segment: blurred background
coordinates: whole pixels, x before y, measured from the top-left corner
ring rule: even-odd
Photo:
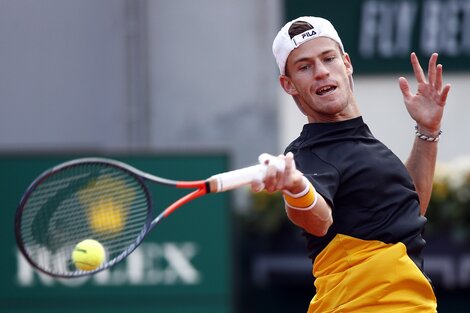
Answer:
[[[277,68],[271,52],[272,39],[286,21],[302,15],[315,15],[330,19],[337,29],[354,66],[355,92],[364,118],[374,133],[404,161],[414,139],[414,124],[407,114],[397,82],[400,75],[413,80],[409,58],[410,52],[416,51],[425,69],[430,53],[439,52],[446,82],[453,86],[447,102],[434,189],[426,232],[425,269],[435,284],[440,312],[467,312],[465,305],[470,289],[470,147],[467,136],[470,132],[468,94],[470,83],[470,0],[397,0],[303,1],[260,0],[0,0],[0,191],[2,198],[0,238],[2,243],[0,302],[0,312],[205,312],[305,312],[314,291],[310,263],[300,231],[287,221],[279,194],[252,194],[246,189],[201,199],[183,208],[130,257],[116,268],[87,279],[53,280],[32,270],[16,249],[13,226],[16,207],[24,191],[35,177],[53,164],[76,157],[96,155],[116,158],[165,177],[177,179],[200,179],[222,171],[253,164],[261,152],[279,154],[290,141],[296,138],[306,120],[294,103],[279,87]],[[172,200],[168,193],[155,190],[164,201]]]

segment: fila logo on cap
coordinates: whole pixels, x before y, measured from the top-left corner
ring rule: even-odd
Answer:
[[[306,31],[300,34],[293,37],[292,40],[293,43],[296,48],[306,41],[314,38],[314,36],[318,34],[317,33],[313,28],[311,29]]]

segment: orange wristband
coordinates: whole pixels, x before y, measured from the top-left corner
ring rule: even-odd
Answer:
[[[314,207],[317,201],[317,195],[315,190],[313,186],[307,178],[303,177],[303,178],[306,183],[306,188],[299,193],[293,194],[287,191],[283,191],[284,195],[284,199],[287,205],[291,208],[299,210],[308,210]]]

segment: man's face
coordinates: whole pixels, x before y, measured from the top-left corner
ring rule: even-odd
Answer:
[[[349,75],[352,75],[352,67],[348,55],[343,55],[337,43],[329,38],[321,37],[306,42],[291,52],[287,60],[286,67],[286,76],[280,76],[281,84],[286,91],[293,96],[298,104],[311,121],[334,121],[351,118],[355,107],[349,81]]]

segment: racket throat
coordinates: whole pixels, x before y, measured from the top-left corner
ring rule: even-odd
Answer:
[[[175,202],[162,212],[160,215],[163,215],[163,217],[167,217],[169,215],[178,208],[187,203],[191,201],[208,193],[208,189],[207,191],[205,187],[203,187],[192,192],[181,198]],[[156,218],[158,219],[160,216]]]

